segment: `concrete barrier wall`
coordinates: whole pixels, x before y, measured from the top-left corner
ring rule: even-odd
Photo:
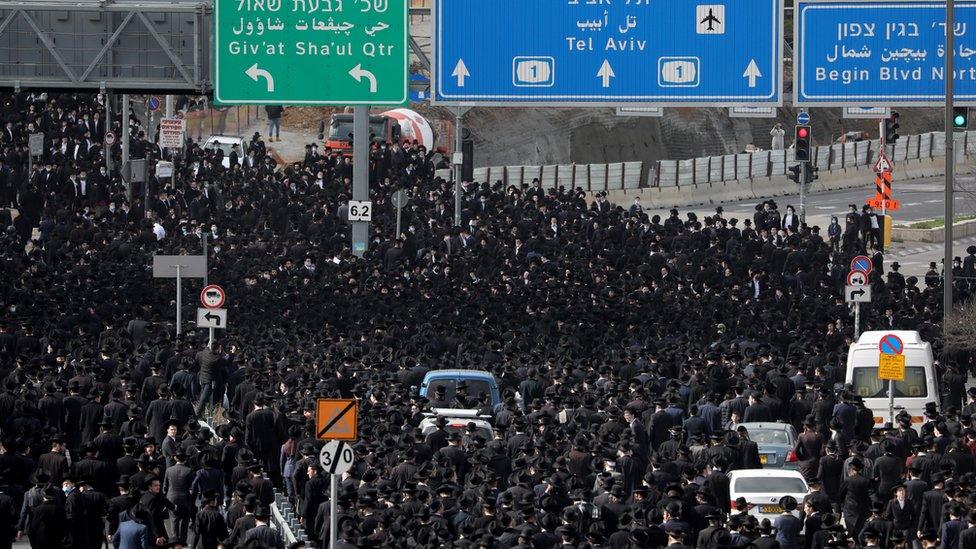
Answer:
[[[540,178],[543,188],[580,188],[587,192],[631,193],[653,189],[679,188],[672,191],[652,193],[661,200],[678,200],[665,205],[691,205],[697,200],[701,203],[718,203],[752,198],[773,197],[796,193],[796,185],[785,178],[788,168],[796,165],[793,149],[675,160],[666,160],[652,163],[634,162],[607,164],[491,167],[474,169],[474,179],[479,182],[502,182],[506,185],[527,185]],[[813,162],[819,169],[820,180],[814,183],[813,190],[828,190],[873,185],[874,175],[870,169],[881,149],[878,140],[815,147]],[[889,150],[895,169],[895,182],[901,182],[944,174],[945,133],[935,132],[925,134],[904,136]],[[967,154],[976,156],[976,131],[955,133],[957,160],[963,161]],[[437,172],[439,176],[450,177],[449,171]]]
[[[754,178],[750,181],[713,183],[709,184],[608,191],[608,197],[611,202],[626,204],[633,200],[638,195],[644,208],[660,208],[704,206],[742,200],[771,198],[798,193],[797,185],[783,176],[761,178]],[[822,192],[856,188],[873,189],[875,174],[868,165],[843,170],[821,171],[819,180],[811,184],[811,192]],[[943,175],[945,171],[945,158],[930,158],[921,160],[909,160],[895,165],[893,176],[896,185],[910,185],[912,180]],[[974,173],[974,167],[972,163],[956,164],[957,173]]]
[[[938,243],[944,242],[945,232],[944,227],[929,229],[915,229],[892,227],[892,240],[902,242],[908,241],[913,242]],[[953,224],[953,237],[960,238],[976,235],[976,220],[958,222]]]

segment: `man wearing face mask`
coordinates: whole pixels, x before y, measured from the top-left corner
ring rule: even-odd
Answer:
[[[857,237],[861,224],[861,217],[857,210],[856,205],[850,203],[848,212],[845,217],[844,244],[845,251],[851,251],[857,245]]]
[[[792,205],[788,205],[782,220],[782,228],[793,232],[797,232],[799,228],[799,217],[795,213],[794,207]]]

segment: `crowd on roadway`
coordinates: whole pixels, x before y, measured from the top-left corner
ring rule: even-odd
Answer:
[[[352,255],[345,213],[353,171],[349,159],[312,143],[303,161],[279,164],[258,133],[244,151],[207,151],[190,141],[176,163],[176,180],[151,180],[148,206],[105,166],[105,115],[102,96],[22,93],[3,97],[0,139],[0,223],[0,302],[0,549],[20,537],[37,548],[162,547],[285,547],[270,518],[277,493],[293,501],[310,545],[323,547],[330,537],[329,478],[319,463],[315,426],[316,397],[359,398],[355,464],[339,481],[336,547],[581,548],[674,548],[976,547],[975,393],[964,391],[972,357],[941,345],[940,276],[904,277],[877,252],[870,282],[874,300],[861,309],[861,328],[917,330],[935,346],[946,395],[935,395],[921,426],[902,414],[894,425],[878,424],[855,390],[844,386],[845,353],[854,337],[853,316],[841,293],[852,255],[866,250],[860,238],[832,247],[832,234],[782,217],[774,201],[765,201],[750,219],[648,214],[638,201],[622,206],[580,190],[465,182],[460,225],[455,227],[453,186],[434,176],[434,154],[410,143],[374,143],[369,157],[373,215],[365,257]],[[789,423],[801,433],[793,451],[810,493],[781,498],[779,515],[760,519],[752,502],[731,497],[728,472],[762,467],[756,444],[739,422]],[[205,330],[175,329],[175,282],[152,276],[153,254],[201,254],[206,235],[210,280],[227,290],[228,325],[209,346]],[[426,373],[450,367],[493,373],[500,391],[500,404],[483,395],[417,392]],[[441,418],[429,434],[420,427],[432,407],[476,409],[491,423],[487,434],[473,422],[458,430]],[[167,158],[135,115],[124,117],[135,158]],[[390,195],[400,188],[410,193],[398,238]],[[44,153],[28,161],[29,134],[44,133]],[[201,280],[190,279],[183,289],[193,298]],[[194,299],[184,297],[184,319],[192,316]]]

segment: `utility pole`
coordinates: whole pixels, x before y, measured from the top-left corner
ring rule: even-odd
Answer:
[[[953,256],[954,178],[954,134],[953,123],[954,53],[954,0],[947,0],[946,7],[946,54],[944,58],[945,68],[945,90],[946,94],[945,107],[945,146],[946,152],[945,201],[945,225],[943,271],[943,334],[948,324],[948,318],[952,311],[953,293],[952,260]]]

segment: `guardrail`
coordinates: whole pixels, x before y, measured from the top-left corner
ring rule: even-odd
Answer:
[[[733,185],[758,179],[785,175],[788,168],[796,163],[791,149],[694,158],[682,160],[663,160],[655,162],[628,162],[604,164],[579,164],[532,166],[503,166],[475,168],[473,180],[479,182],[502,182],[506,185],[530,184],[536,179],[541,180],[543,188],[580,188],[588,192],[612,191],[722,183]],[[815,165],[822,171],[835,171],[871,165],[876,159],[880,145],[878,140],[873,140],[814,147]],[[941,157],[945,155],[945,132],[930,132],[923,134],[904,136],[888,149],[889,158],[895,163],[911,160]],[[956,149],[960,155],[976,155],[976,131],[955,133]],[[441,176],[449,177],[449,170],[444,170]]]
[[[275,500],[271,506],[271,517],[273,526],[280,531],[285,544],[291,544],[297,541],[309,542],[302,526],[299,522],[297,514],[290,501],[275,488],[274,492]],[[220,437],[216,433],[215,425],[218,423],[212,409],[206,412],[206,418],[198,420],[201,426],[208,428],[213,435],[214,440],[220,441]]]

